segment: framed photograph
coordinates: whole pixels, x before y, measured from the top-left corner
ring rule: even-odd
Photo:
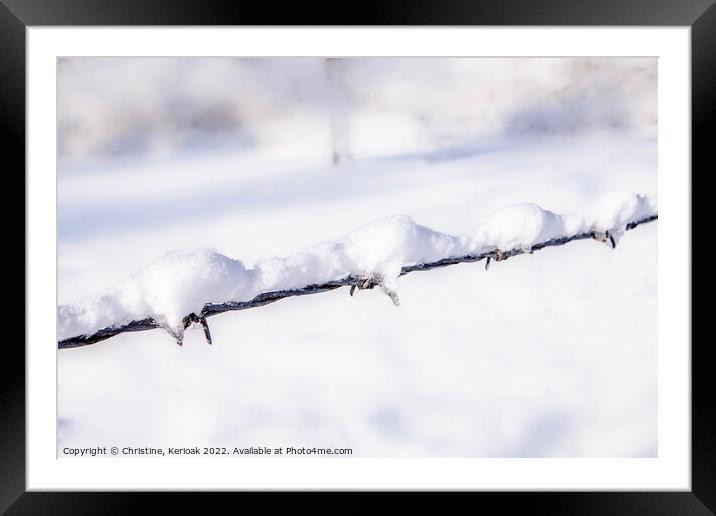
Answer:
[[[636,2],[590,3],[577,11],[565,2],[493,7],[486,3],[425,5],[361,12],[355,20],[309,21],[310,11],[274,13],[268,7],[156,3],[137,10],[119,2],[1,1],[3,94],[8,152],[26,172],[26,348],[9,350],[6,379],[1,508],[9,513],[136,511],[141,491],[498,491],[500,505],[538,504],[543,513],[613,513],[628,507],[641,514],[708,514],[716,508],[711,385],[706,340],[691,337],[692,168],[714,164],[705,139],[713,111],[716,10],[709,1],[645,7]]]

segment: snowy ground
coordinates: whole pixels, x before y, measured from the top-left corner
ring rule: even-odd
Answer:
[[[594,241],[582,241],[493,264],[486,273],[482,264],[465,264],[401,277],[399,308],[377,290],[359,292],[351,299],[346,288],[211,318],[214,346],[206,346],[201,329],[190,329],[181,348],[162,330],[125,334],[97,344],[58,352],[58,448],[102,446],[304,446],[352,448],[354,456],[393,457],[596,457],[656,456],[657,452],[657,221],[627,233],[615,250]],[[58,172],[58,295],[60,305],[100,292],[171,249],[211,248],[249,264],[346,234],[367,222],[393,215],[408,215],[419,223],[450,234],[467,233],[496,209],[517,202],[533,202],[558,213],[577,212],[605,191],[616,189],[656,196],[656,139],[642,132],[615,128],[535,137],[520,135],[487,137],[469,145],[435,146],[424,152],[369,153],[340,168],[329,166],[321,143],[286,149],[268,144],[212,151],[184,150],[162,155],[139,155],[103,160],[61,160]]]

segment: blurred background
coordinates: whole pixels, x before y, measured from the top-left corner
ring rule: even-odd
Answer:
[[[402,58],[361,59],[133,58],[67,58],[58,60],[58,143],[60,159],[79,159],[122,155],[163,154],[210,148],[288,147],[299,153],[325,153],[331,130],[344,133],[356,158],[412,152],[426,153],[446,147],[472,145],[486,137],[566,133],[603,128],[635,129],[656,136],[656,59],[468,59],[442,59]],[[335,118],[346,120],[336,125]]]
[[[469,231],[496,209],[517,202],[534,202],[556,212],[580,212],[595,197],[614,188],[656,196],[657,164],[657,60],[649,58],[64,58],[57,61],[58,297],[61,305],[104,290],[166,251],[205,246],[246,262],[288,253],[346,233],[372,220],[401,213],[437,230],[455,234]],[[200,333],[189,332],[183,350],[159,330],[118,336],[95,346],[59,352],[58,438],[61,446],[95,446],[107,441],[164,446],[302,445],[352,447],[356,456],[656,456],[656,223],[628,233],[616,251],[594,242],[580,242],[499,263],[487,273],[471,264],[402,277],[399,309],[372,290],[350,299],[345,289],[211,318],[215,346],[206,346]]]

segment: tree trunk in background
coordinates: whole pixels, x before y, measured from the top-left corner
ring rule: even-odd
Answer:
[[[324,59],[328,94],[328,100],[331,122],[332,156],[333,164],[337,166],[341,164],[352,160],[352,156],[350,151],[348,95],[341,68],[341,60],[336,58],[328,58]]]

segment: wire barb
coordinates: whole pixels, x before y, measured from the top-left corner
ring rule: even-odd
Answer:
[[[184,333],[182,328],[182,330],[178,330],[167,326],[165,329],[170,336],[174,338],[177,345],[179,346],[183,346],[183,339]]]
[[[391,300],[395,306],[399,306],[400,305],[400,301],[396,292],[386,287],[385,285],[381,284],[380,286],[383,293],[387,295]]]
[[[193,312],[182,318],[182,326],[181,330],[168,327],[166,330],[176,341],[179,346],[183,345],[184,330],[188,328],[193,324],[198,324],[202,327],[205,338],[208,344],[212,345],[212,338],[205,314],[199,315]]]
[[[613,235],[608,231],[603,232],[595,232],[592,234],[592,238],[600,242],[606,243],[611,246],[613,250],[616,246],[616,241]],[[630,229],[627,225],[627,229]],[[637,226],[632,226],[635,227]]]
[[[212,343],[212,339],[208,324],[205,317],[200,317],[199,321],[203,329],[204,335],[207,342],[207,344],[211,345]]]
[[[382,275],[378,273],[372,273],[367,275],[356,278],[351,286],[350,292],[352,297],[355,289],[363,290],[372,289],[377,286],[380,287],[381,291],[389,297],[395,306],[399,306],[400,302],[397,293],[386,286]]]

